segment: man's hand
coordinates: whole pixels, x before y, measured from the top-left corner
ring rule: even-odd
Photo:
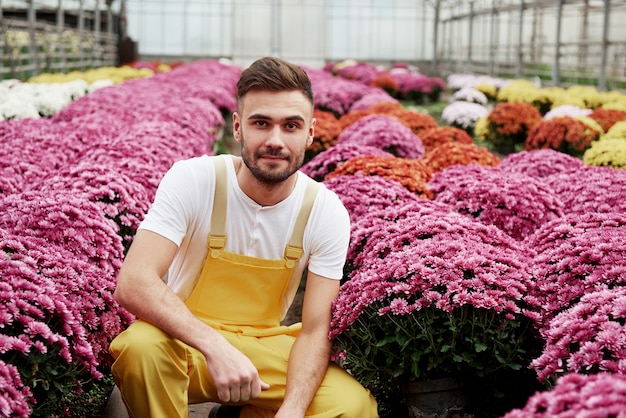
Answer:
[[[220,338],[210,349],[210,353],[206,354],[208,369],[213,379],[217,392],[218,398],[223,402],[234,402],[247,401],[250,399],[260,397],[261,391],[269,389],[269,385],[261,380],[259,376],[258,371],[249,358],[234,347],[224,338]]]

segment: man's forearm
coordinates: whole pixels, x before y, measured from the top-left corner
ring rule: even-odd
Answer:
[[[289,360],[285,398],[283,404],[276,417],[303,417],[315,395],[326,373],[329,363],[331,344],[326,335],[317,335],[301,334],[293,345]]]

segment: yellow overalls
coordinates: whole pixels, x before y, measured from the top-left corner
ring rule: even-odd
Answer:
[[[284,399],[288,359],[292,345],[301,327],[300,322],[287,327],[280,325],[293,298],[284,304],[284,298],[295,266],[303,251],[301,247],[303,232],[317,192],[317,183],[309,183],[284,259],[275,260],[252,257],[224,251],[226,204],[226,171],[221,158],[213,158],[216,165],[216,189],[207,256],[197,283],[185,303],[193,313],[218,331],[253,362],[262,380],[270,385],[270,389],[262,392],[260,397],[247,401],[240,417],[273,417]],[[110,350],[116,360],[112,367],[112,372],[131,416],[137,418],[159,418],[188,417],[188,403],[219,402],[204,356],[197,350],[168,335],[147,322],[138,320],[112,342]],[[377,417],[377,405],[372,395],[339,366],[331,363],[319,389],[307,412],[307,416],[326,418],[342,417],[359,418]]]

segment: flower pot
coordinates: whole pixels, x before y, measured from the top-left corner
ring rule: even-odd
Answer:
[[[467,395],[462,386],[456,378],[445,378],[426,381],[415,381],[403,386],[402,390],[404,395],[409,413],[409,418],[452,418],[456,414],[460,414],[467,402]]]

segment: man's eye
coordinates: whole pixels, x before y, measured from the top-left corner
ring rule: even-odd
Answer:
[[[286,124],[286,127],[291,130],[299,129],[298,128],[298,124],[294,123],[290,123]]]
[[[262,120],[259,120],[254,122],[254,124],[257,126],[262,127],[267,125],[267,122]]]

